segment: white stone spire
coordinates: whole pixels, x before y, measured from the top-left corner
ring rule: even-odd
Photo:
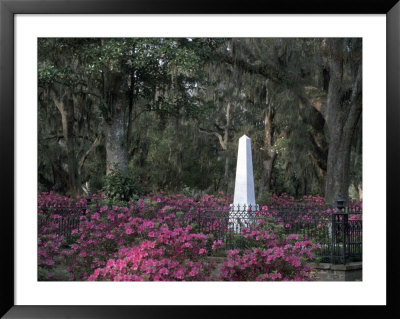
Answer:
[[[241,229],[241,225],[249,226],[251,222],[251,218],[249,210],[250,206],[252,211],[258,210],[255,200],[254,184],[251,145],[251,139],[244,134],[239,140],[238,155],[237,162],[234,197],[233,206],[231,208],[229,221],[235,233],[239,233]]]
[[[237,207],[239,204],[242,208],[244,204],[248,207],[250,204],[254,209],[256,205],[255,198],[254,186],[253,169],[252,160],[251,143],[251,139],[244,134],[239,140],[238,154],[236,172],[234,199],[233,205]]]

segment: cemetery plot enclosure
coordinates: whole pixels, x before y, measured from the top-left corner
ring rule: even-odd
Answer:
[[[350,261],[362,261],[362,211],[353,212],[348,207],[340,211],[323,207],[281,206],[274,208],[269,212],[263,211],[252,211],[250,207],[238,207],[229,211],[190,211],[185,214],[183,220],[195,226],[195,230],[207,234],[212,234],[214,239],[224,241],[226,249],[246,249],[246,243],[239,234],[247,229],[257,231],[259,225],[270,223],[281,228],[281,232],[288,234],[297,234],[305,240],[310,240],[321,245],[315,256],[322,262],[341,263],[345,264]]]
[[[248,248],[248,243],[242,235],[249,232],[272,227],[287,235],[296,234],[304,240],[309,240],[321,246],[315,253],[317,260],[337,264],[345,264],[350,261],[362,261],[362,211],[347,207],[340,209],[319,206],[297,205],[282,205],[254,211],[251,206],[242,206],[238,205],[228,210],[224,209],[218,210],[202,209],[195,206],[189,207],[185,210],[174,211],[183,226],[191,225],[194,231],[210,236],[209,247],[214,240],[221,240],[227,250],[232,249],[238,249],[242,250]],[[71,232],[75,229],[79,229],[79,225],[82,215],[90,219],[86,206],[78,207],[46,207],[42,206],[37,208],[39,213],[38,226],[41,233],[50,233],[60,236],[65,236],[71,244]]]

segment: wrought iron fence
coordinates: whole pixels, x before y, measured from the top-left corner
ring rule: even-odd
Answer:
[[[348,212],[348,208],[344,210],[338,211],[332,214],[332,222],[333,228],[331,239],[332,242],[331,247],[331,257],[330,259],[332,263],[345,263],[348,261],[362,260],[362,212]]]
[[[222,240],[226,249],[247,249],[248,242],[240,234],[244,227],[251,228],[261,224],[269,226],[285,234],[299,234],[301,238],[310,240],[321,245],[320,249],[316,252],[316,256],[322,261],[334,263],[345,263],[352,261],[362,260],[362,210],[356,211],[351,208],[340,206],[336,208],[325,206],[298,205],[285,205],[269,206],[268,210],[256,210],[250,206],[235,206],[228,210],[209,210],[190,207],[179,217],[185,225],[192,224],[194,231],[210,235],[209,249],[213,240]],[[80,219],[86,212],[87,207],[38,207],[38,227],[42,233],[47,231],[70,238],[72,230],[79,228]]]
[[[73,229],[78,229],[79,227],[81,216],[85,215],[87,208],[85,207],[59,207],[54,207],[38,206],[38,233],[46,233],[53,234],[57,236],[63,236],[69,239],[71,235]]]
[[[350,261],[362,261],[362,210],[354,211],[350,208],[344,208],[338,209],[325,206],[300,205],[286,205],[272,206],[266,211],[255,211],[249,206],[236,206],[228,210],[206,210],[202,211],[197,209],[187,211],[182,218],[185,223],[193,225],[196,231],[210,235],[212,239],[222,241],[227,249],[242,249],[247,248],[248,241],[238,234],[245,228],[257,229],[258,225],[269,225],[277,231],[287,235],[296,234],[305,240],[310,240],[322,247],[314,253],[320,261],[335,263],[346,263]]]

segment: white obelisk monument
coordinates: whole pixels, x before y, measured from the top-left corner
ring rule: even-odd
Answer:
[[[251,211],[255,211],[257,207],[255,199],[253,171],[251,145],[251,139],[244,134],[239,140],[238,153],[235,184],[234,197],[232,208],[230,212],[230,221],[233,225],[235,231],[240,231],[239,222],[238,218],[240,218],[240,222],[247,224],[250,222],[250,213],[249,209],[251,206]]]

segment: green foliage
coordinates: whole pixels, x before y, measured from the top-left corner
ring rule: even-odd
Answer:
[[[64,267],[63,267],[59,265],[48,269],[44,267],[38,266],[38,281],[68,281],[70,280],[70,276],[68,270]],[[51,269],[50,271],[48,270]]]
[[[48,65],[50,66],[44,65],[39,65],[38,68],[38,77],[39,85],[46,86],[44,85],[52,84],[59,74],[59,70],[53,65]]]
[[[129,177],[123,174],[116,169],[114,169],[111,173],[104,177],[104,183],[103,190],[107,198],[117,201],[126,201],[137,198],[138,194],[140,194],[140,186],[133,180]]]
[[[269,203],[270,203],[271,200],[273,195],[273,192],[269,191],[270,192],[265,192],[264,194],[259,197],[258,201],[259,205],[263,205]]]
[[[201,194],[201,191],[197,189],[193,189],[187,186],[186,186],[178,193],[180,193],[187,197],[191,197],[193,198]]]
[[[236,234],[234,233],[232,237],[232,246],[240,248],[241,250],[242,251],[246,249],[252,249],[254,246],[254,240],[249,240],[251,239],[246,238],[240,234]]]
[[[136,193],[153,191],[182,192],[188,196],[200,193],[233,192],[238,138],[245,134],[252,138],[253,164],[257,197],[262,204],[268,202],[272,193],[285,193],[299,197],[305,194],[323,194],[323,176],[314,158],[326,163],[328,140],[324,120],[319,121],[318,112],[303,100],[303,108],[299,107],[299,93],[311,88],[308,98],[325,98],[324,79],[325,58],[320,39],[237,38],[233,39],[214,38],[40,38],[38,42],[38,134],[39,140],[38,161],[39,189],[66,193],[68,177],[68,147],[63,133],[60,112],[52,98],[67,98],[74,101],[73,146],[77,179],[81,185],[88,182],[92,191],[104,188],[110,200],[128,200]],[[84,156],[104,127],[121,108],[125,110],[125,139],[129,154],[129,168],[133,173],[128,177],[110,175],[104,178],[107,162],[105,140],[81,162]],[[350,163],[351,195],[357,197],[357,188],[362,185],[362,129],[360,120],[353,139]],[[265,176],[263,163],[267,149],[277,154],[272,171],[270,191],[264,194],[257,194],[261,179]],[[270,109],[273,113],[271,146],[266,141],[265,118]],[[351,61],[354,41],[347,40],[349,51],[346,62]],[[227,148],[221,147],[221,141],[227,135]],[[346,71],[346,78],[351,78],[351,69]],[[343,87],[349,87],[350,83],[345,82]],[[231,109],[227,115],[227,104]]]

